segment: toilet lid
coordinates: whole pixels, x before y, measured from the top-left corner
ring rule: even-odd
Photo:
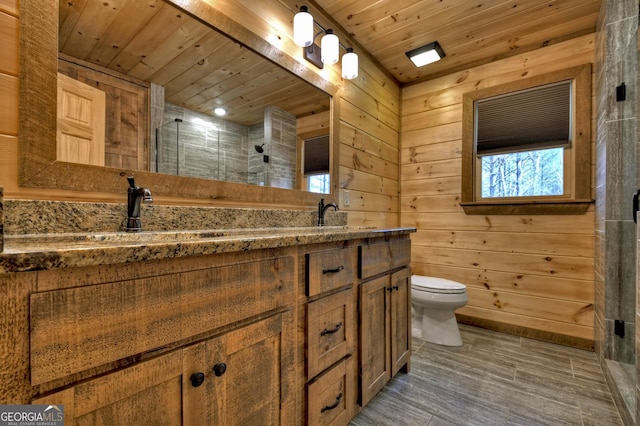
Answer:
[[[456,294],[464,293],[466,290],[466,286],[460,283],[442,278],[413,275],[412,278],[412,290],[435,293]]]

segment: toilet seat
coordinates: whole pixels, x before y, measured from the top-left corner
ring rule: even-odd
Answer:
[[[422,292],[444,294],[462,294],[466,292],[466,286],[460,283],[453,281],[441,278],[413,275],[411,283],[412,285],[412,290]]]

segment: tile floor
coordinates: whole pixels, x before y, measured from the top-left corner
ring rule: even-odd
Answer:
[[[446,426],[455,425],[527,425],[593,425],[616,426],[622,423],[594,353],[577,349],[461,325],[463,347],[446,347],[427,343],[414,339],[410,374],[399,373],[361,412],[352,422],[351,426],[396,425]]]

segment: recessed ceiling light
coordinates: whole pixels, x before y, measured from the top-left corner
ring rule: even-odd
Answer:
[[[226,114],[226,110],[224,108],[220,107],[216,107],[214,110],[214,113],[219,116],[222,116]]]

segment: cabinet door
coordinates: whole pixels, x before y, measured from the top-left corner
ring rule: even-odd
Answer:
[[[33,401],[34,404],[64,404],[65,424],[78,426],[109,425],[182,425],[182,384],[184,380],[182,376],[182,351],[177,351],[132,366]]]
[[[362,407],[385,386],[391,375],[389,362],[390,358],[390,320],[388,299],[390,296],[389,275],[360,284],[360,394],[359,402]]]
[[[276,315],[190,347],[184,350],[185,379],[183,383],[184,393],[184,425],[272,425],[285,424],[295,417],[292,409],[293,388],[289,384],[289,369],[293,361],[292,351],[288,349],[294,345],[285,341],[288,336],[286,330],[287,324],[293,324],[293,316],[287,313]],[[203,382],[198,386],[191,381],[195,374],[202,374]]]
[[[391,307],[390,311],[391,329],[391,375],[395,376],[402,367],[406,365],[406,369],[408,372],[411,349],[411,340],[410,327],[411,323],[410,278],[410,268],[405,268],[391,275]]]

